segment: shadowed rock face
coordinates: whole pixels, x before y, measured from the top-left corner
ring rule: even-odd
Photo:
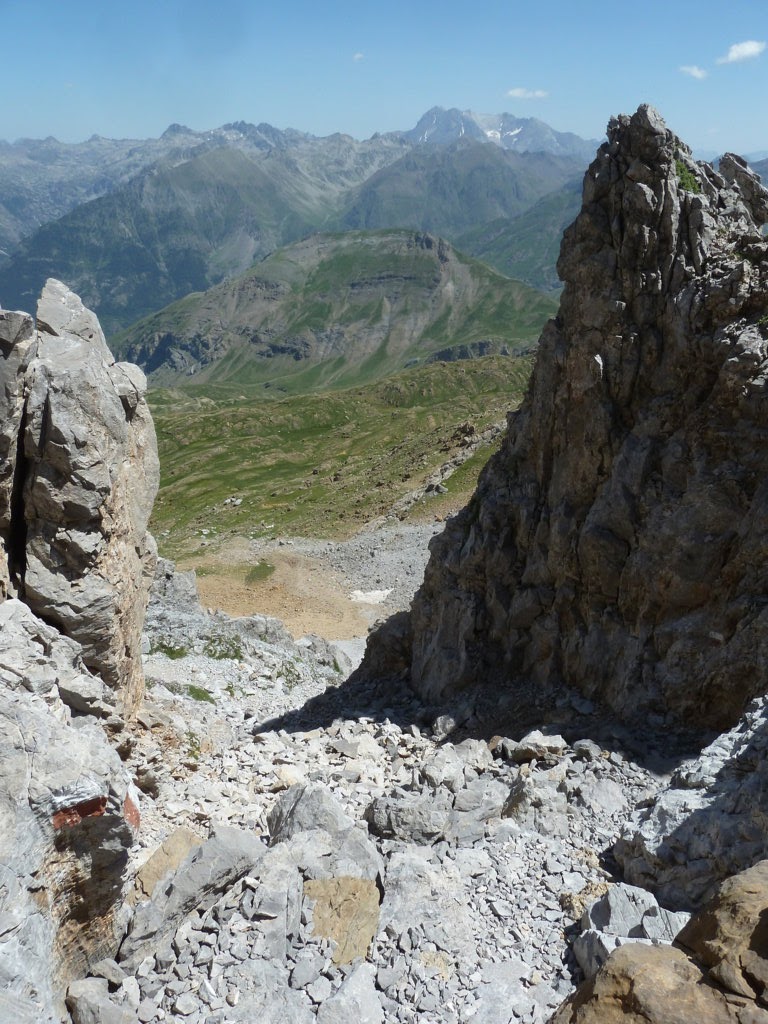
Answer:
[[[0,312],[0,573],[0,594],[15,592],[36,613],[82,644],[84,661],[119,695],[128,712],[139,702],[143,686],[139,645],[155,558],[155,545],[146,528],[159,480],[156,439],[144,396],[146,382],[139,368],[113,360],[95,316],[59,282],[49,281],[39,303],[37,326],[26,314]]]
[[[503,448],[489,464],[468,507],[438,537],[405,634],[395,638],[393,657],[409,662],[412,682],[421,695],[437,700],[469,686],[513,690],[520,681],[574,686],[631,719],[655,712],[688,725],[723,727],[734,723],[748,698],[764,690],[768,635],[764,566],[768,542],[768,408],[768,245],[758,229],[768,218],[768,193],[736,157],[725,156],[718,172],[697,163],[652,108],[643,106],[631,117],[617,117],[584,180],[582,212],[564,235],[558,269],[565,283],[559,314],[545,327],[529,392],[519,412],[512,415]],[[378,672],[388,659],[386,633],[372,641],[368,664]]]

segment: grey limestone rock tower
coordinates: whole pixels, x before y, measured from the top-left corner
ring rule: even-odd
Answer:
[[[768,665],[768,245],[759,228],[768,220],[768,193],[739,157],[724,156],[718,170],[696,162],[654,109],[644,105],[631,117],[616,117],[584,179],[582,211],[564,236],[558,268],[565,285],[558,316],[545,326],[528,395],[513,415],[501,450],[486,467],[472,501],[433,543],[429,565],[396,654],[392,654],[393,628],[373,637],[363,672],[407,665],[415,689],[434,701],[473,685],[513,692],[521,681],[573,686],[630,719],[652,713],[687,724],[722,728],[734,723],[748,698],[765,691]]]
[[[143,690],[139,640],[157,553],[147,525],[160,478],[154,427],[144,397],[146,381],[139,367],[114,361],[95,316],[59,282],[48,280],[39,304],[36,323],[28,314],[0,311],[0,597],[10,594],[20,597],[34,612],[82,645],[84,661],[117,695],[126,712],[135,708]]]
[[[121,889],[129,850],[140,826],[140,798],[131,778],[96,718],[118,732],[143,695],[140,638],[156,551],[146,528],[158,483],[158,461],[154,429],[144,397],[145,379],[139,368],[114,361],[95,316],[58,281],[47,282],[35,320],[25,313],[0,310],[0,737],[0,1020],[49,1022],[62,1019],[65,985],[98,959],[114,954],[120,929]]]

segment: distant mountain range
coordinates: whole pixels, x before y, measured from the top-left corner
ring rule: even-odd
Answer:
[[[533,347],[545,319],[555,312],[556,301],[455,251],[448,243],[428,234],[402,230],[315,235],[277,251],[240,276],[202,293],[189,295],[111,339],[114,350],[145,367],[155,384],[236,382],[240,386],[269,380],[273,386],[309,390],[330,385],[366,383],[404,367],[436,360],[450,361],[490,354],[514,355]]]
[[[7,253],[39,226],[59,218],[78,205],[108,193],[152,165],[162,161],[174,165],[189,159],[193,155],[221,146],[249,145],[264,150],[280,144],[281,139],[302,139],[301,133],[279,132],[270,126],[230,125],[208,132],[196,132],[178,125],[171,125],[159,139],[135,140],[114,140],[95,135],[83,143],[67,144],[50,137],[43,140],[21,139],[11,144],[0,140],[0,249]]]
[[[534,118],[519,118],[508,113],[492,115],[435,107],[423,115],[415,127],[402,135],[414,144],[449,145],[461,138],[494,143],[504,149],[519,152],[542,152],[574,158],[586,164],[591,161],[601,140],[586,140],[572,133],[557,132],[544,122]]]
[[[0,143],[0,249],[9,254],[0,265],[0,303],[5,307],[32,308],[45,278],[58,276],[97,311],[108,333],[115,332],[193,291],[202,291],[247,269],[253,261],[314,232],[403,228],[436,233],[476,251],[506,273],[519,268],[529,284],[547,289],[557,285],[554,267],[559,234],[529,232],[522,257],[515,245],[515,221],[548,195],[575,189],[597,144],[554,130],[538,120],[434,108],[412,130],[379,134],[363,142],[338,134],[319,139],[306,133],[238,122],[204,133],[173,124],[158,140],[109,140],[96,137],[75,146],[49,140]],[[481,229],[493,224],[492,241]]]

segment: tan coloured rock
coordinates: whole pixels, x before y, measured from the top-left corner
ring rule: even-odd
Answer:
[[[190,829],[183,827],[175,829],[141,867],[136,875],[134,889],[129,895],[127,900],[131,905],[149,899],[160,881],[176,870],[192,851],[203,844],[204,840]]]
[[[677,935],[674,947],[629,943],[614,951],[592,981],[583,984],[556,1013],[550,1024],[612,1024],[619,1021],[630,1024],[768,1024],[765,993],[768,986],[768,861],[763,861],[723,882],[714,897]]]
[[[313,901],[313,922],[315,934],[332,940],[337,944],[333,954],[333,963],[338,964],[350,963],[357,957],[365,958],[378,927],[380,896],[376,883],[370,880],[350,877],[337,877],[326,879],[304,881],[304,895]]]
[[[708,978],[713,982],[738,995],[756,999],[765,1005],[768,985],[768,860],[763,860],[751,868],[728,879],[721,885],[716,896],[678,935],[677,943],[689,950],[706,966]]]
[[[768,1024],[768,1014],[744,1000],[729,999],[725,994],[707,983],[700,969],[681,951],[673,948],[629,944],[616,949],[593,981],[584,984],[563,1005],[550,1020],[550,1024],[738,1024]]]

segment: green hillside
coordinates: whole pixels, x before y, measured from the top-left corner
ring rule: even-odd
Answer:
[[[520,400],[530,372],[531,358],[489,357],[457,363],[438,362],[403,372],[373,385],[272,400],[244,389],[220,387],[214,400],[208,387],[151,391],[150,401],[157,430],[163,476],[151,523],[163,554],[176,558],[192,556],[216,539],[231,536],[342,536],[390,509],[401,496],[417,487],[458,448],[457,426],[470,421],[478,431],[499,420]],[[492,450],[485,448],[448,481],[448,495],[424,500],[416,513],[440,513],[448,500],[461,503],[471,494],[477,474]],[[242,504],[224,503],[235,496]]]
[[[155,384],[208,383],[264,384],[294,392],[373,381],[407,366],[436,359],[449,360],[498,353],[517,354],[533,345],[556,304],[549,298],[461,254],[441,239],[408,230],[317,235],[277,251],[240,277],[181,300],[110,340],[114,350],[145,367]]]
[[[581,178],[568,183],[560,190],[547,195],[515,219],[502,219],[475,227],[458,238],[457,246],[508,276],[545,291],[559,290],[560,282],[555,268],[563,232],[578,214],[581,203]]]

